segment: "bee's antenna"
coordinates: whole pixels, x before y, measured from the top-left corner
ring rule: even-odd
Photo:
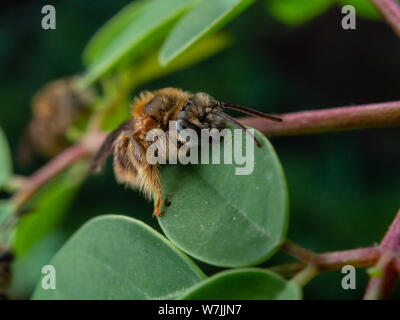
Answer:
[[[268,114],[254,110],[241,106],[237,105],[230,104],[225,102],[219,102],[219,105],[223,107],[235,110],[257,117],[259,117],[271,120],[273,121],[282,122],[282,119],[276,116]]]
[[[246,129],[246,127],[241,124],[235,120],[235,119],[224,113],[218,110],[215,109],[211,112],[214,114],[228,121],[244,131],[247,134],[253,138],[258,147],[262,147],[260,143],[252,133]]]

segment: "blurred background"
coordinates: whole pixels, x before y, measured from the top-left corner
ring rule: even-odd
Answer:
[[[368,19],[357,16],[357,30],[343,30],[341,26],[342,14],[339,6],[335,6],[306,23],[291,25],[276,18],[267,2],[260,0],[224,28],[236,39],[232,46],[220,53],[194,66],[155,81],[132,93],[132,97],[142,89],[154,89],[169,86],[179,87],[192,91],[205,91],[218,98],[273,113],[277,113],[399,100],[400,41],[386,24],[378,18]],[[307,248],[319,252],[349,249],[373,245],[379,242],[400,207],[400,173],[397,166],[400,158],[400,130],[394,128],[271,139],[285,170],[290,192],[291,214],[288,238]],[[21,1],[3,1],[0,16],[0,125],[5,132],[15,155],[19,141],[31,115],[30,102],[36,91],[49,81],[82,72],[84,68],[81,59],[82,50],[95,31],[130,1],[124,0],[97,0]],[[35,245],[33,249],[15,265],[15,279],[11,288],[16,298],[28,297],[38,275],[38,266],[45,264],[58,247],[83,223],[95,215],[108,214],[122,214],[132,216],[142,220],[159,230],[158,222],[151,217],[152,205],[136,192],[126,189],[115,182],[110,161],[104,174],[88,178],[77,193],[60,228]],[[320,275],[304,288],[305,299],[361,299],[368,279],[365,270],[357,269],[357,290],[343,290],[340,285],[342,277],[340,271]],[[43,30],[41,26],[41,7],[46,4],[54,4],[57,14],[57,30]],[[45,163],[46,159],[38,157],[30,166],[22,168],[15,164],[17,174],[28,175]],[[289,260],[285,254],[279,253],[264,265],[270,265]],[[198,263],[206,273],[212,273],[219,269]],[[0,193],[0,197],[5,198],[7,193]]]

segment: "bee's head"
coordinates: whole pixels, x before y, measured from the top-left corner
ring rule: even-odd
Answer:
[[[229,122],[241,129],[254,138],[256,144],[261,147],[261,145],[253,135],[242,125],[233,118],[221,111],[224,108],[228,108],[236,110],[255,116],[261,117],[275,121],[282,121],[280,118],[253,110],[240,106],[214,100],[212,97],[205,93],[200,92],[187,99],[185,103],[179,112],[176,126],[178,133],[182,130],[189,128],[198,131],[201,129],[211,129],[215,128],[219,130],[223,129],[225,126],[225,121]]]
[[[225,123],[223,119],[217,116],[213,111],[220,108],[217,101],[216,101],[206,93],[197,93],[187,99],[185,103],[180,110],[178,115],[177,124],[177,128],[178,132],[181,130],[189,128],[197,131],[201,129],[211,129],[215,128],[219,130],[223,129],[225,127]]]

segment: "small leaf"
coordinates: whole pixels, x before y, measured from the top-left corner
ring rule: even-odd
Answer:
[[[340,6],[342,7],[346,5],[351,5],[355,7],[357,16],[363,17],[366,18],[378,20],[382,20],[382,16],[381,15],[374,5],[372,4],[371,0],[340,0]]]
[[[308,1],[300,0],[267,0],[266,3],[268,9],[272,16],[273,16],[280,21],[288,25],[297,26],[305,23],[317,17],[325,12],[334,5],[334,0],[306,0]]]
[[[159,220],[160,225],[167,237],[176,245],[190,255],[200,260],[213,265],[228,267],[238,267],[252,265],[264,260],[275,252],[285,237],[288,221],[288,198],[285,178],[278,158],[273,148],[267,139],[260,133],[255,131],[256,137],[263,144],[261,148],[254,146],[254,159],[248,158],[250,163],[254,160],[254,171],[249,175],[235,175],[236,163],[230,164],[170,165],[162,168],[162,181],[164,201],[164,214]],[[242,135],[242,150],[246,150],[246,136]],[[221,150],[219,154],[224,155],[224,143],[220,143]]]
[[[20,256],[28,252],[32,246],[51,231],[59,226],[62,222],[85,176],[86,168],[83,163],[74,167],[61,176],[57,178],[48,185],[26,206],[34,210],[26,214],[21,220],[16,230],[13,247],[17,255]]]
[[[0,127],[0,190],[2,189],[7,182],[11,176],[13,172],[11,154],[8,144],[7,139],[2,129]]]
[[[255,0],[214,0],[212,1],[204,1],[184,16],[176,25],[171,32],[160,51],[159,60],[161,65],[165,66],[184,53],[204,37],[221,28],[231,20],[247,8]]]
[[[379,278],[383,276],[383,270],[380,268],[376,266],[375,266],[368,268],[366,271],[369,276],[373,278]]]
[[[61,249],[52,260],[50,264],[54,266],[57,271],[57,290],[43,290],[40,281],[32,298],[37,299],[173,299],[189,288],[200,282],[205,276],[191,260],[173,246],[161,235],[143,223],[135,219],[121,216],[110,215],[94,218],[79,229]]]
[[[169,25],[174,21],[197,0],[142,0],[137,3],[135,2],[125,8],[105,25],[92,39],[85,50],[84,59],[89,65],[89,69],[83,80],[86,85],[92,83],[129,55],[137,53],[145,47],[149,47],[157,41],[169,30]]]
[[[199,284],[189,289],[179,298],[186,300],[297,300],[302,298],[301,290],[295,283],[289,282],[275,273],[260,269],[235,269],[221,272],[203,281]]]

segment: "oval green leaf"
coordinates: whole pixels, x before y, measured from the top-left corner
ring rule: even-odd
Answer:
[[[84,76],[83,81],[86,85],[91,84],[127,56],[138,50],[143,46],[149,46],[160,38],[162,34],[168,31],[170,24],[174,21],[197,0],[143,0],[137,3],[133,3],[125,8],[98,32],[89,43],[84,54],[84,59],[89,65],[88,73]]]
[[[63,221],[78,190],[86,175],[86,163],[76,165],[59,177],[54,180],[48,185],[28,204],[27,208],[32,208],[32,212],[27,213],[21,220],[16,230],[13,247],[18,257],[30,251],[31,247],[51,231],[60,226]]]
[[[95,218],[91,220],[78,230],[60,250],[52,260],[50,264],[54,266],[57,272],[57,290],[44,290],[39,282],[34,294],[33,299],[174,299],[185,290],[195,285],[204,279],[204,275],[193,262],[177,249],[166,239],[148,226],[138,220],[122,216],[109,215]]]
[[[8,144],[7,139],[2,129],[0,127],[0,190],[5,185],[11,176],[13,171],[12,165],[11,154]]]
[[[255,0],[215,0],[211,1],[204,1],[184,16],[172,30],[160,51],[159,58],[161,66],[165,66],[184,53],[204,37],[221,28],[231,20],[247,8]]]
[[[302,298],[302,294],[301,290],[295,283],[286,281],[284,278],[272,272],[260,269],[237,269],[221,272],[205,280],[199,284],[187,290],[179,299],[188,300],[297,300]]]
[[[255,135],[262,145],[261,147],[254,146],[254,171],[249,175],[236,175],[235,169],[244,165],[237,166],[233,160],[233,164],[171,165],[164,167],[162,171],[162,179],[164,202],[164,214],[159,220],[160,225],[168,238],[176,245],[190,255],[200,260],[213,265],[228,267],[239,267],[253,265],[266,259],[276,251],[284,239],[288,223],[288,197],[285,177],[279,160],[271,144],[261,133],[255,130]],[[246,136],[242,135],[242,150],[246,150]],[[223,160],[225,142],[221,143],[221,159]],[[249,159],[249,166],[253,162]]]

